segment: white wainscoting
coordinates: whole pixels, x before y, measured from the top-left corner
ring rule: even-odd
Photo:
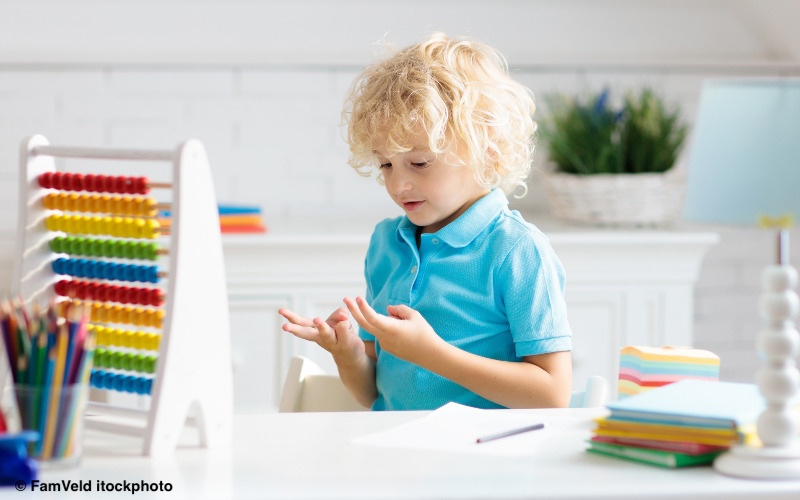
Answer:
[[[655,231],[630,232],[610,231],[584,232],[553,232],[548,235],[566,270],[568,279],[566,296],[574,339],[573,363],[575,387],[582,386],[587,376],[595,374],[604,375],[613,385],[617,377],[619,349],[628,344],[663,345],[693,345],[693,290],[704,254],[719,239],[715,233]],[[368,243],[368,233],[337,235],[322,232],[301,235],[225,236],[224,241],[233,333],[233,352],[236,411],[243,412],[275,410],[290,356],[301,354],[312,358],[332,374],[336,367],[327,353],[313,344],[296,339],[281,330],[282,318],[276,313],[279,307],[289,307],[304,315],[325,317],[342,304],[342,297],[364,293],[363,259]]]

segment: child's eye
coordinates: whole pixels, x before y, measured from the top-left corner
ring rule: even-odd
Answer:
[[[393,165],[389,162],[385,163],[380,164],[379,168],[381,169],[388,168],[389,168]]]
[[[413,162],[410,164],[416,168],[425,168],[428,164],[428,162]]]

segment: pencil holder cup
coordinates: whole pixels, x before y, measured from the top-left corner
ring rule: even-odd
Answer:
[[[22,429],[37,431],[40,437],[29,444],[29,456],[40,462],[43,467],[73,466],[79,463],[82,450],[83,417],[89,389],[87,384],[77,384],[54,387],[18,384],[14,386]]]

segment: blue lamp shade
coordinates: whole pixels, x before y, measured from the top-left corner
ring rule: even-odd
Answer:
[[[728,224],[758,225],[762,216],[774,220],[792,216],[795,222],[800,222],[800,79],[755,79],[751,80],[707,80],[703,86],[698,114],[694,128],[688,170],[688,181],[684,212],[685,219],[701,222]]]

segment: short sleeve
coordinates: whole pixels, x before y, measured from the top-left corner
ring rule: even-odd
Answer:
[[[572,347],[571,330],[568,323],[566,306],[564,298],[565,282],[565,273],[562,265],[546,238],[540,234],[527,234],[515,244],[500,266],[498,278],[500,286],[501,299],[508,319],[516,353],[520,357],[562,351],[570,351]]]

